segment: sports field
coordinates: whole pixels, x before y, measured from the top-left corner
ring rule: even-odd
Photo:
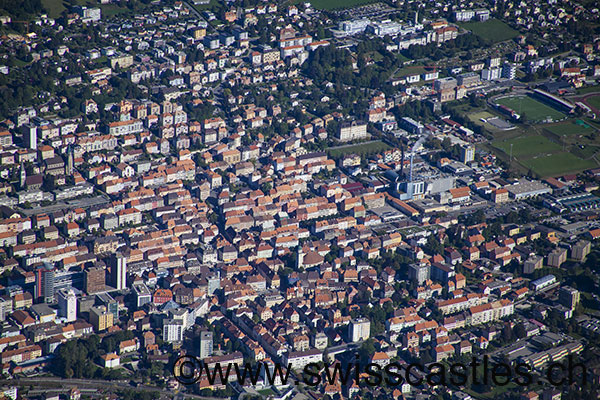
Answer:
[[[587,169],[597,167],[597,164],[591,160],[584,160],[568,152],[559,152],[550,155],[542,154],[532,158],[522,161],[522,164],[528,167],[541,176],[554,176],[577,172]]]
[[[583,121],[576,122],[567,122],[549,125],[544,127],[550,132],[560,136],[570,136],[575,135],[588,134],[591,132],[592,128]]]
[[[330,148],[328,151],[331,157],[336,158],[348,154],[352,154],[365,155],[378,153],[389,149],[391,147],[384,142],[376,140],[376,141],[362,143],[355,145],[346,146],[342,146],[335,148]]]
[[[380,0],[310,0],[310,2],[314,8],[324,10],[329,10],[350,8],[367,4],[378,2]],[[296,1],[293,3],[300,3],[300,1]]]
[[[545,154],[555,152],[562,150],[561,146],[540,135],[534,135],[530,136],[526,136],[512,139],[507,139],[499,141],[494,141],[491,145],[503,151],[508,155],[510,154],[512,143],[512,153],[513,157],[530,157],[541,154]]]
[[[512,109],[522,116],[525,115],[528,121],[534,122],[537,121],[544,121],[550,118],[553,120],[560,120],[566,117],[563,113],[532,98],[527,96],[511,96],[497,99],[495,103],[504,105]]]
[[[412,65],[405,67],[401,68],[396,71],[395,77],[399,78],[411,75],[418,75],[422,74],[426,72],[430,72],[433,70],[430,68],[428,68],[424,66],[418,65]]]
[[[496,19],[491,19],[484,22],[474,22],[458,23],[461,27],[484,39],[488,40],[495,43],[505,41],[514,38],[520,33],[505,23]]]
[[[597,109],[600,109],[600,95],[598,96],[596,96],[588,97],[586,100],[591,106]]]
[[[512,157],[513,166],[519,165],[525,170],[530,170],[542,177],[557,176],[569,173],[573,173],[598,166],[592,157],[597,149],[595,146],[584,146],[572,144],[565,144],[555,143],[543,135],[532,132],[511,138],[501,139],[496,140],[491,143],[494,148],[501,150],[506,161],[510,161],[511,147],[512,143]],[[556,130],[560,131],[560,127],[552,127]]]

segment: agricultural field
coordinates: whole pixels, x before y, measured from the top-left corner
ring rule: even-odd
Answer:
[[[498,104],[504,105],[512,109],[522,116],[525,116],[527,120],[533,122],[544,121],[550,118],[553,120],[561,120],[565,118],[565,114],[528,96],[511,96],[509,97],[503,97],[496,100],[497,105]]]
[[[459,23],[459,26],[486,40],[488,40],[494,43],[505,41],[514,38],[520,33],[505,23],[496,19],[491,19],[484,22],[473,22]]]
[[[334,158],[337,158],[347,154],[357,154],[362,156],[382,152],[391,148],[392,147],[381,141],[378,140],[374,141],[353,145],[343,146],[328,149],[329,155]]]

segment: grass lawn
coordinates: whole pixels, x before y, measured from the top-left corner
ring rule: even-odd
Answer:
[[[571,122],[567,122],[556,124],[551,125],[544,127],[549,131],[560,136],[568,136],[573,135],[586,134],[590,133],[591,127],[582,121],[579,123]]]
[[[60,16],[62,12],[66,10],[66,8],[63,3],[63,0],[42,0],[42,6],[48,11],[49,17],[56,19]]]
[[[600,150],[599,147],[591,145],[583,145],[583,148],[579,147],[582,145],[578,145],[576,146],[572,146],[571,148],[571,152],[578,157],[586,160],[591,158]]]
[[[111,17],[118,14],[132,12],[128,8],[113,4],[100,4],[96,1],[90,0],[75,0],[76,5],[85,5],[91,7],[100,7],[102,17]],[[68,3],[63,0],[42,0],[42,4],[45,9],[48,10],[49,16],[53,18],[58,18],[66,9],[71,7]]]
[[[551,155],[542,154],[526,160],[521,160],[522,164],[530,168],[539,175],[543,177],[563,175],[563,174],[577,172],[586,169],[597,167],[596,163],[591,160],[583,160],[568,152],[559,152]]]
[[[509,107],[521,115],[525,115],[529,121],[541,121],[545,120],[549,117],[556,121],[565,118],[565,114],[530,97],[526,96],[512,96],[510,97],[497,98],[496,103]]]
[[[344,147],[332,148],[328,149],[330,156],[336,158],[348,154],[354,154],[365,155],[377,153],[382,152],[390,148],[390,146],[381,141],[373,141],[371,142],[363,143]]]
[[[101,8],[102,17],[112,17],[116,15],[123,14],[132,14],[133,12],[126,7],[117,5],[115,4],[101,4],[97,6]]]
[[[377,51],[367,53],[368,57],[369,56],[374,60],[372,61],[378,62],[382,60],[383,59],[383,55],[379,52]]]
[[[527,157],[537,155],[543,153],[551,153],[563,150],[561,146],[540,135],[519,137],[512,139],[499,140],[492,143],[493,146],[503,151],[508,155],[510,154],[511,143],[512,145],[512,153],[513,157]]]
[[[190,3],[194,9],[195,9],[200,12],[201,12],[212,9],[212,7],[214,4],[214,0],[210,0],[208,4],[194,4],[193,1],[191,2]]]
[[[343,9],[350,8],[367,4],[378,2],[379,0],[324,0],[310,0],[310,3],[317,9],[326,10]],[[305,0],[297,0],[299,1],[294,1],[294,3],[299,3]]]
[[[426,68],[425,66],[415,65],[405,67],[401,68],[396,72],[395,77],[402,77],[412,75],[422,74],[426,72],[431,72],[434,70],[431,68]]]
[[[465,29],[469,30],[474,34],[484,39],[491,41],[495,43],[505,41],[514,38],[520,33],[513,29],[505,23],[496,19],[491,19],[484,22],[474,22],[460,23],[459,25]]]
[[[586,100],[589,104],[597,109],[600,109],[600,94],[599,96],[595,96],[587,98]]]
[[[486,111],[479,111],[481,112],[477,112],[471,113],[467,116],[470,120],[474,122],[478,121],[483,118],[484,119],[486,119],[494,117],[494,115]]]
[[[577,94],[585,94],[599,92],[600,94],[600,86],[590,86],[588,87],[580,88],[576,90]]]
[[[400,53],[399,54],[398,52],[397,57],[400,61],[404,63],[405,62],[410,61],[410,59],[409,58],[405,56]]]

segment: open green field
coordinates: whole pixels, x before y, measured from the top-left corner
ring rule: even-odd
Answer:
[[[410,59],[400,53],[398,53],[397,57],[400,61],[404,63],[405,62],[410,61]]]
[[[122,7],[115,4],[101,4],[97,1],[91,0],[76,0],[72,3],[75,5],[86,5],[92,7],[98,7],[101,9],[102,17],[110,17],[119,14],[132,12],[126,7]],[[58,18],[65,11],[71,8],[73,6],[68,1],[62,0],[41,0],[44,8],[48,11],[48,15],[52,18]]]
[[[588,97],[586,100],[590,105],[597,109],[600,109],[600,95],[596,96]]]
[[[207,3],[209,4],[195,4],[192,2],[190,3],[194,9],[195,9],[200,12],[206,11],[207,10],[211,10],[214,5],[214,0],[211,0]]]
[[[513,29],[505,23],[496,19],[491,19],[484,22],[474,22],[458,23],[461,27],[484,39],[488,40],[495,43],[505,41],[514,38],[520,33]]]
[[[391,147],[383,142],[378,140],[376,141],[368,142],[359,144],[335,148],[330,148],[328,151],[331,157],[336,158],[348,154],[352,154],[365,155],[377,153],[390,149]]]
[[[550,153],[562,150],[561,146],[552,142],[544,136],[537,135],[527,136],[511,139],[507,139],[499,141],[494,141],[491,145],[503,151],[508,155],[510,154],[511,143],[512,145],[512,153],[513,157],[528,157],[537,155],[543,153]]]
[[[478,112],[473,112],[466,114],[468,119],[475,124],[483,127],[490,132],[495,134],[493,136],[498,137],[503,130],[496,126],[488,122],[488,121],[492,119],[499,118],[504,121],[506,121],[506,119],[502,117],[498,117],[495,115],[487,111],[480,111]],[[482,119],[486,121],[487,122],[483,122]]]
[[[482,112],[478,112],[470,113],[467,117],[473,122],[479,121],[481,118],[486,119],[494,117],[494,115],[487,111],[480,111]]]
[[[597,92],[600,93],[600,86],[589,86],[581,88],[580,88],[576,90],[576,93],[579,94],[584,94],[593,93]]]
[[[599,166],[593,157],[600,149],[586,138],[572,143],[561,140],[562,144],[554,142],[534,130],[526,132],[520,131],[520,135],[498,140],[491,142],[492,147],[501,151],[500,155],[508,162],[512,146],[513,166],[520,167],[523,172],[530,170],[541,177],[556,176],[580,171]],[[566,124],[557,124],[551,127],[557,136],[571,138],[568,136],[560,136],[560,132],[576,132],[576,128],[571,127],[572,123],[565,128],[560,126]]]
[[[433,70],[432,68],[428,68],[424,66],[420,65],[412,65],[410,66],[404,67],[397,70],[394,76],[397,77],[402,77],[412,75],[422,74],[426,72],[432,72]]]
[[[592,145],[579,145],[575,146],[571,146],[571,153],[578,157],[587,160],[589,160],[596,155],[600,149],[598,146]]]
[[[131,13],[133,12],[126,7],[124,7],[114,4],[102,4],[97,6],[101,8],[102,13],[102,17],[110,17],[121,14],[126,14]]]
[[[317,0],[309,0],[313,7],[317,9],[324,10],[345,9],[372,3],[378,2],[380,0]],[[304,0],[293,1],[296,3],[304,2]]]
[[[591,160],[584,160],[568,152],[560,152],[549,155],[542,154],[526,160],[520,161],[525,165],[541,176],[554,176],[577,172],[587,169],[597,167],[597,164]]]
[[[63,0],[42,0],[42,5],[48,12],[49,17],[54,18],[58,18],[61,14],[62,12],[66,10]]]
[[[528,121],[544,121],[549,117],[553,120],[560,120],[565,118],[565,114],[530,97],[526,96],[511,96],[497,99],[495,103],[504,105],[512,109],[522,116],[525,115]]]
[[[562,136],[569,136],[574,135],[589,134],[593,128],[592,128],[584,122],[580,121],[581,122],[567,122],[550,125],[544,128],[557,135]]]

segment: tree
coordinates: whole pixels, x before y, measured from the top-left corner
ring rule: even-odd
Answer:
[[[360,360],[360,364],[364,365],[370,362],[372,356],[376,351],[373,340],[369,339],[364,342],[361,345],[358,351],[358,353]]]
[[[444,247],[440,242],[435,236],[436,235],[430,235],[427,240],[427,242],[425,246],[424,245],[424,250],[429,254],[435,255],[436,254],[442,254],[444,250]]]
[[[527,333],[523,323],[520,323],[516,325],[515,326],[514,330],[514,334],[518,339],[526,337]]]
[[[510,324],[505,324],[502,331],[502,337],[505,342],[509,342],[512,341],[513,337],[512,331],[510,327]]]

